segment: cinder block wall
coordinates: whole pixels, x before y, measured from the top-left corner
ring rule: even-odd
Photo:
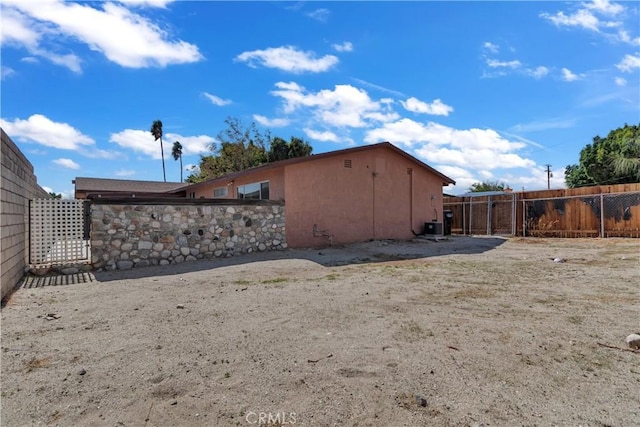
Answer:
[[[29,200],[36,198],[50,198],[49,194],[38,185],[33,166],[4,131],[0,129],[1,134],[0,205],[0,250],[1,254],[0,273],[1,293],[2,299],[12,290],[22,277],[28,261],[28,230]]]

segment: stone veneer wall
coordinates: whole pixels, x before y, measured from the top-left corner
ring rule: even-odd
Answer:
[[[0,231],[0,250],[1,254],[0,271],[1,294],[2,298],[9,294],[22,278],[28,262],[29,244],[29,200],[39,198],[51,198],[47,192],[38,185],[33,166],[4,131],[0,129],[1,139],[1,159],[0,182],[1,193],[0,202],[0,216],[1,220]]]
[[[282,203],[264,202],[257,204],[230,204],[228,200],[224,205],[204,203],[198,200],[188,204],[184,202],[167,204],[148,204],[141,200],[135,204],[107,204],[103,201],[94,200],[91,210],[91,240],[92,264],[95,269],[127,269],[144,266],[173,264],[205,258],[224,257],[257,251],[287,249],[285,238],[285,208]]]

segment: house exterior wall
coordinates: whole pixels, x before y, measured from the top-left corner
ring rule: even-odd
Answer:
[[[50,198],[49,194],[38,185],[32,164],[30,163],[4,131],[1,131],[1,162],[0,185],[1,189],[0,212],[1,224],[0,228],[1,242],[0,246],[1,258],[0,268],[1,296],[6,296],[22,278],[25,268],[28,263],[29,241],[29,200],[37,198]]]
[[[285,197],[287,209],[287,241],[290,247],[322,247],[331,243],[342,244],[374,239],[401,238],[407,239],[423,232],[425,222],[442,221],[442,179],[401,155],[382,146],[371,150],[349,153],[286,166],[285,171]],[[350,161],[351,167],[345,167],[345,161]]]
[[[243,176],[234,179],[230,181],[226,180],[215,181],[195,188],[192,192],[195,192],[195,198],[213,198],[214,189],[222,187],[227,187],[227,194],[226,199],[237,199],[237,188],[240,186],[258,182],[269,181],[270,189],[269,200],[284,200],[285,196],[284,189],[284,175],[283,168],[274,168]],[[187,194],[193,190],[186,190]]]

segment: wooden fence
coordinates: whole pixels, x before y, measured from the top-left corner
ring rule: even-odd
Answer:
[[[444,209],[452,212],[452,234],[495,234],[549,237],[640,237],[640,183],[568,189],[546,190],[464,197],[448,196],[444,198]]]

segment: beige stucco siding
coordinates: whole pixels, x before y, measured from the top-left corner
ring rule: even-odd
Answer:
[[[213,198],[214,189],[227,186],[227,199],[233,199],[237,198],[236,189],[240,186],[258,182],[269,181],[270,192],[269,197],[270,200],[283,200],[285,195],[284,190],[284,175],[283,168],[274,168],[243,176],[228,180],[220,180],[195,188],[195,198]]]
[[[291,247],[303,247],[324,246],[332,239],[335,244],[363,241],[368,239],[413,238],[413,231],[420,234],[424,228],[424,222],[442,218],[442,179],[393,151],[381,147],[376,149],[286,166],[285,171],[285,197],[287,209],[287,241]],[[413,170],[413,198],[412,193],[412,176],[408,169]],[[350,161],[352,167],[345,167],[345,161]],[[322,233],[314,232],[314,224]]]

